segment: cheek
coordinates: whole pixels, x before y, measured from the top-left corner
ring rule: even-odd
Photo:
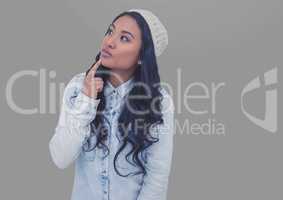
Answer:
[[[117,55],[117,59],[118,65],[123,66],[126,68],[133,66],[137,61],[139,52],[139,49],[136,47],[132,47],[134,48],[129,48],[121,49],[121,50]]]

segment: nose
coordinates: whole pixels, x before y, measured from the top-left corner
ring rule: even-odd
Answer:
[[[107,46],[112,49],[114,49],[116,46],[115,42],[115,38],[112,36],[113,37],[109,37],[106,41]]]

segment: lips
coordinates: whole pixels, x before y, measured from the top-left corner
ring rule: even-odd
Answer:
[[[102,51],[102,55],[103,54],[109,57],[113,55],[108,51],[106,49],[102,49],[101,53]]]

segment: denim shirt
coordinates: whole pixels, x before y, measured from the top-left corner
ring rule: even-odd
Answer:
[[[115,88],[108,80],[104,86],[104,93],[106,100],[106,104],[103,113],[104,119],[107,121],[108,135],[106,142],[110,151],[108,156],[106,156],[106,151],[97,147],[93,150],[88,152],[83,151],[86,141],[89,137],[92,144],[95,144],[95,137],[90,136],[90,124],[96,116],[97,107],[101,100],[89,97],[82,92],[83,82],[86,72],[75,75],[69,82],[64,90],[63,98],[58,122],[53,135],[49,143],[49,149],[52,160],[59,169],[66,169],[70,164],[75,163],[75,173],[71,200],[167,200],[167,191],[173,151],[174,113],[174,106],[171,96],[162,88],[163,99],[161,105],[164,123],[153,126],[150,130],[151,135],[159,138],[159,142],[153,144],[143,152],[145,160],[144,164],[147,171],[146,175],[141,174],[132,176],[124,177],[118,175],[114,169],[113,160],[118,149],[121,144],[118,132],[117,123],[119,115],[122,111],[124,100],[127,95],[133,86],[134,82],[132,78]],[[140,170],[126,161],[125,156],[131,148],[127,145],[125,149],[120,153],[116,162],[118,171],[123,175]]]

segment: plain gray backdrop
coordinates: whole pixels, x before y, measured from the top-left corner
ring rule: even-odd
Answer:
[[[282,162],[283,142],[281,127],[282,111],[280,86],[282,79],[281,69],[283,64],[283,0],[243,0],[233,1],[227,0],[177,1],[162,0],[146,1],[129,0],[101,1],[78,1],[74,0],[52,1],[35,0],[17,1],[0,0],[0,14],[1,116],[1,167],[0,174],[1,180],[0,199],[51,199],[66,200],[70,198],[73,182],[74,170],[73,165],[64,170],[57,169],[51,159],[47,145],[53,134],[58,119],[60,98],[56,95],[57,108],[55,113],[49,113],[25,115],[16,112],[7,104],[6,89],[9,79],[19,71],[44,69],[48,72],[56,71],[56,78],[46,80],[48,88],[49,83],[55,83],[58,90],[58,83],[67,83],[74,74],[85,71],[93,62],[107,27],[114,17],[123,11],[132,8],[144,8],[153,11],[166,26],[169,36],[169,46],[159,58],[158,62],[162,80],[173,86],[175,107],[180,107],[179,113],[176,109],[176,121],[180,126],[189,123],[206,123],[210,119],[225,126],[225,134],[217,135],[192,134],[188,129],[175,131],[174,154],[167,199],[218,200],[237,200],[241,199],[276,200],[283,198],[283,166]],[[278,83],[270,89],[278,90],[278,129],[276,133],[272,133],[251,122],[241,111],[241,91],[251,80],[259,76],[263,81],[263,74],[277,67]],[[12,91],[15,102],[22,108],[39,108],[39,78],[28,76],[17,80]],[[216,113],[211,112],[211,98],[191,100],[191,106],[196,110],[208,110],[207,114],[197,115],[189,112],[178,96],[183,99],[185,88],[194,82],[203,83],[211,96],[211,84],[226,83],[223,87],[216,92]],[[245,105],[249,113],[260,118],[264,118],[265,106],[265,86],[252,92],[245,99]],[[195,88],[194,94],[205,92]],[[46,101],[48,105],[49,94],[46,94]]]

